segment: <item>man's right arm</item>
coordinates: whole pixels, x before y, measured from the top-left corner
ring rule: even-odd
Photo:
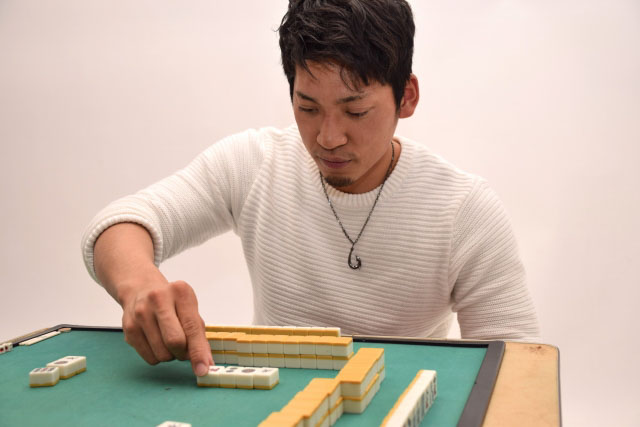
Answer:
[[[233,228],[241,214],[243,205],[262,163],[265,146],[257,131],[247,131],[227,138],[213,145],[198,156],[186,167],[172,175],[134,194],[115,200],[99,212],[90,223],[83,236],[81,245],[85,264],[90,275],[104,287],[123,308],[123,326],[126,339],[147,362],[153,363],[174,358],[190,358],[195,372],[200,362],[211,362],[210,347],[205,360],[203,344],[207,344],[193,289],[183,281],[169,282],[157,268],[166,259]],[[275,130],[264,129],[265,138],[270,139]]]
[[[152,238],[144,227],[133,223],[118,223],[105,230],[96,241],[94,248],[94,267],[97,278],[111,296],[122,306],[123,314],[122,323],[126,341],[135,349],[144,360],[151,364],[174,359],[184,360],[189,359],[195,374],[200,376],[206,374],[208,367],[213,364],[209,345],[206,339],[204,323],[198,312],[198,305],[195,293],[189,285],[183,281],[169,282],[154,264],[154,254]]]

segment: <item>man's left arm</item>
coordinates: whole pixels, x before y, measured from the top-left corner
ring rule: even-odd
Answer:
[[[453,311],[457,312],[462,338],[471,339],[504,339],[530,341],[538,341],[540,335],[536,312],[526,282],[526,277],[510,222],[502,203],[485,181],[478,179],[462,204],[455,219],[451,250],[449,283],[452,288]]]

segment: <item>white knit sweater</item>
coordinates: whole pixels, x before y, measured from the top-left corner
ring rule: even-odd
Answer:
[[[354,253],[362,258],[362,269],[352,271],[347,263],[350,246],[330,209],[321,186],[318,169],[302,143],[296,126],[281,130],[269,128],[248,131],[227,138],[211,146],[184,169],[138,193],[111,203],[93,219],[81,241],[85,263],[94,280],[93,249],[97,237],[108,227],[119,222],[134,222],[147,227],[154,241],[155,264],[232,228],[241,239],[254,291],[254,320],[255,324],[339,326],[345,333],[425,337],[446,337],[453,312],[457,312],[463,338],[537,340],[538,325],[512,231],[501,202],[483,180],[459,170],[415,142],[397,136],[403,148],[398,163],[386,183],[376,207]],[[349,235],[356,238],[377,195],[377,189],[364,194],[347,194],[327,186],[328,193]]]

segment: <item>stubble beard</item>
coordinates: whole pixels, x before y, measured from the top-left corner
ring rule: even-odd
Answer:
[[[325,176],[324,178],[326,182],[326,183],[335,188],[343,188],[349,186],[353,183],[353,179],[352,179],[348,177],[336,176]]]

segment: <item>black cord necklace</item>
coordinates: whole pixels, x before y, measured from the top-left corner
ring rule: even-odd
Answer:
[[[382,183],[367,217],[358,235],[355,240],[350,237],[342,223],[328,195],[325,184],[325,179],[320,172],[320,178],[323,190],[332,211],[344,234],[351,244],[348,260],[348,264],[350,268],[355,270],[360,269],[362,265],[361,258],[356,255],[355,257],[356,263],[351,262],[356,243],[358,242],[364,230],[370,219],[385,184],[391,172],[395,158],[395,152],[393,142],[391,140],[392,157],[384,179]]]

